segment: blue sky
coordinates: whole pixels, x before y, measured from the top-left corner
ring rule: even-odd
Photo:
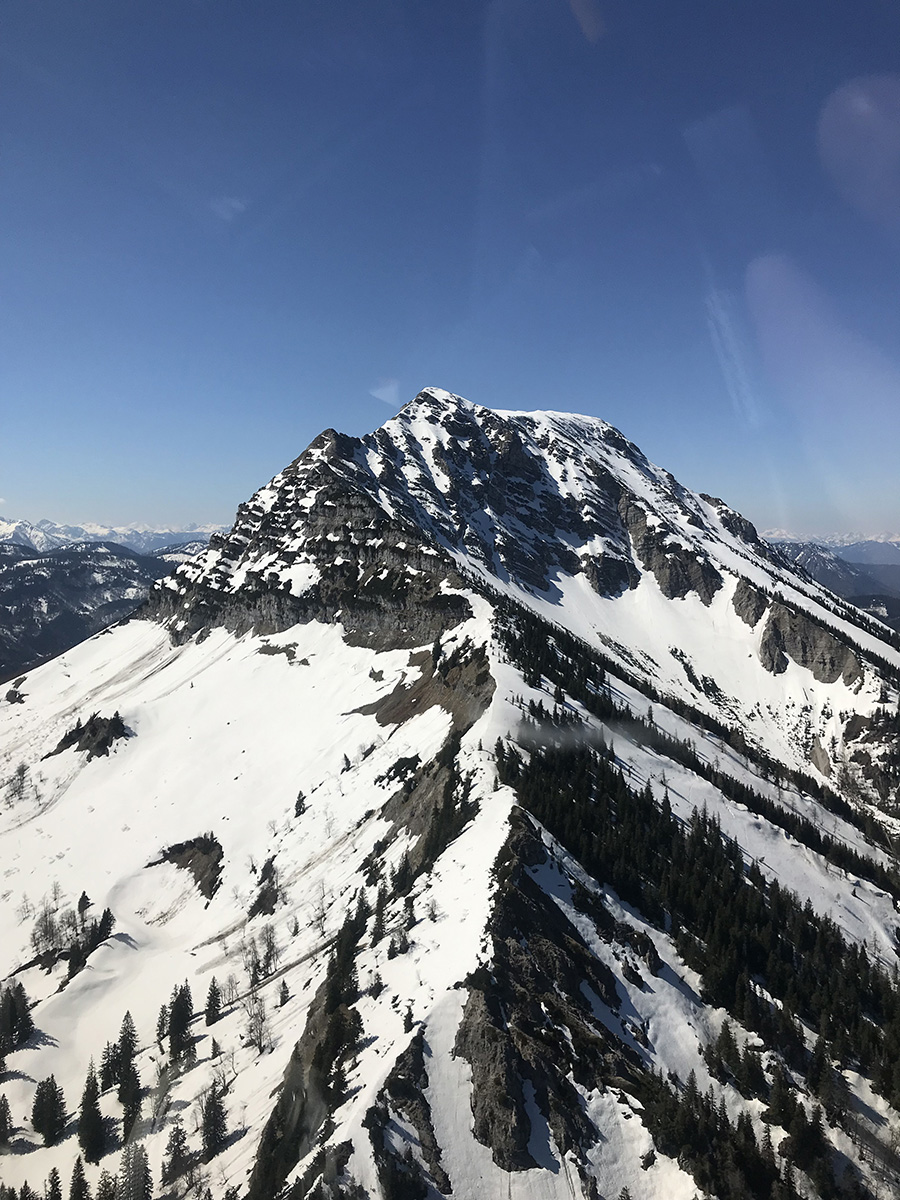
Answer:
[[[690,487],[719,494],[760,524],[804,531],[898,529],[900,430],[900,13],[882,0],[453,0],[78,0],[5,0],[0,15],[0,511],[15,517],[171,524],[230,520],[236,506],[328,425],[356,434],[374,428],[426,384],[444,387],[492,407],[569,409],[605,417]]]

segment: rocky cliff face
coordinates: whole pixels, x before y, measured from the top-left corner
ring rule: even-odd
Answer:
[[[495,412],[429,388],[375,433],[358,439],[327,431],[239,510],[233,528],[152,591],[146,615],[165,622],[176,642],[213,628],[272,634],[307,621],[338,621],[356,645],[413,647],[433,640],[472,612],[465,588],[500,589],[558,610],[560,620],[591,641],[599,636],[624,665],[664,689],[691,684],[693,702],[720,721],[743,711],[750,732],[770,749],[796,747],[796,719],[774,724],[756,708],[763,696],[774,706],[780,697],[764,679],[794,664],[819,682],[864,688],[866,648],[879,655],[877,625],[820,589],[760,539],[753,525],[715,497],[694,494],[652,463],[616,429],[598,420],[551,413]],[[734,613],[752,631],[768,611],[762,634],[749,642],[752,668],[737,655],[738,638],[724,632]],[[701,627],[692,603],[728,614],[712,621],[724,640],[701,636],[696,652],[687,645]],[[814,713],[815,735],[824,747],[843,734],[841,723]],[[836,770],[819,753],[812,766]],[[809,761],[809,738],[797,763]],[[823,713],[844,707],[836,702],[823,704]],[[791,688],[803,693],[799,675]]]

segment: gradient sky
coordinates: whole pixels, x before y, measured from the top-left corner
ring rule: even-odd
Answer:
[[[354,434],[373,429],[425,385],[438,385],[492,407],[578,410],[608,419],[689,487],[718,494],[759,524],[802,532],[900,530],[900,4],[891,0],[20,0],[2,0],[0,33],[0,512],[16,518],[169,524],[230,520],[237,505],[329,425]]]

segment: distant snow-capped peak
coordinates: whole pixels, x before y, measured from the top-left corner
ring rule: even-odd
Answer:
[[[221,531],[225,526],[213,524],[190,524],[174,529],[144,524],[113,526],[90,523],[79,525],[60,524],[46,519],[33,523],[26,520],[0,517],[0,542],[11,542],[44,552],[78,542],[112,541],[142,553],[152,553],[162,548],[184,542],[206,541],[212,533]]]

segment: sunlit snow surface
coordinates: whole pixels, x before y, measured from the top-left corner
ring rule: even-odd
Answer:
[[[152,1114],[159,1050],[154,1041],[157,1012],[186,978],[201,1011],[210,979],[235,975],[246,990],[240,939],[259,930],[266,917],[246,923],[262,864],[273,854],[286,898],[272,917],[282,955],[276,973],[261,986],[272,1030],[273,1048],[261,1055],[244,1044],[246,1018],[238,1002],[211,1031],[198,1020],[198,1063],[172,1085],[168,1112],[145,1126],[145,1142],[156,1181],[173,1114],[183,1110],[194,1148],[198,1146],[190,1102],[224,1068],[231,1140],[209,1169],[213,1196],[245,1186],[264,1124],[327,962],[328,946],[364,881],[363,862],[390,827],[378,813],[397,785],[379,780],[402,758],[432,759],[451,733],[450,714],[435,706],[397,725],[380,725],[370,706],[420,675],[408,651],[377,651],[348,646],[340,625],[311,622],[272,636],[235,636],[220,629],[176,647],[158,624],[135,619],[85,643],[25,678],[22,704],[0,704],[0,784],[28,763],[26,797],[0,809],[0,971],[10,972],[30,960],[33,917],[22,917],[24,901],[36,907],[57,883],[66,908],[86,890],[97,916],[108,905],[116,917],[115,933],[63,991],[64,963],[49,975],[33,967],[22,973],[41,1037],[11,1057],[3,1088],[12,1106],[17,1152],[0,1159],[2,1182],[39,1188],[55,1164],[66,1186],[77,1149],[72,1123],[62,1145],[35,1153],[28,1120],[35,1082],[54,1072],[74,1120],[88,1064],[116,1037],[126,1008],[138,1026],[145,1118]],[[458,1199],[567,1200],[581,1193],[575,1166],[560,1154],[530,1092],[526,1096],[538,1169],[507,1174],[472,1136],[471,1069],[451,1052],[467,992],[457,986],[487,955],[493,864],[507,837],[513,795],[495,783],[492,749],[497,738],[515,735],[524,703],[551,700],[503,660],[492,640],[491,604],[472,592],[472,618],[442,636],[445,655],[465,640],[486,648],[496,688],[488,709],[463,739],[460,769],[473,773],[478,815],[417,884],[410,952],[388,959],[388,940],[362,942],[357,964],[362,990],[378,971],[385,990],[359,999],[363,1040],[330,1141],[354,1143],[348,1170],[375,1197],[379,1191],[364,1117],[412,1033],[403,1031],[406,1008],[424,1031],[429,1100],[443,1164]],[[715,509],[684,490],[676,504],[669,477],[651,464],[613,452],[604,423],[547,414],[506,414],[546,457],[560,488],[584,494],[583,455],[589,450],[643,500],[649,516],[709,555],[726,581],[707,608],[696,595],[667,600],[651,573],[616,600],[599,597],[581,574],[556,574],[551,594],[537,594],[436,535],[433,543],[461,569],[579,636],[636,675],[733,725],[788,765],[811,769],[798,749],[804,707],[823,741],[841,732],[836,713],[873,711],[879,688],[871,670],[858,689],[820,683],[794,662],[778,677],[763,670],[758,654],[761,624],[750,630],[731,604],[738,573],[843,626],[820,602],[825,594],[776,566],[762,565],[723,527]],[[677,816],[705,805],[767,875],[789,887],[892,967],[898,914],[890,898],[869,883],[851,878],[683,768],[583,714],[586,737],[604,736],[633,784],[667,792]],[[619,1011],[596,1004],[594,1016],[656,1068],[710,1083],[700,1051],[718,1032],[725,1014],[700,1003],[700,981],[681,961],[671,941],[608,892],[603,897],[616,918],[647,930],[664,966],[637,988],[621,972],[628,948],[601,941],[571,901],[579,868],[546,836],[554,864],[535,868],[535,879],[617,976]],[[636,1102],[615,1091],[582,1093],[585,1109],[603,1134],[589,1156],[603,1195],[614,1196],[627,1184],[635,1200],[693,1197],[694,1181],[662,1154],[644,1171],[639,1162],[651,1145]],[[317,582],[317,567],[304,556],[303,515],[313,501],[285,471],[252,501],[263,515],[289,498],[296,512],[289,563],[252,543],[233,559],[208,549],[162,585],[172,592],[201,577],[233,595],[252,571],[272,573],[297,597]],[[437,529],[451,482],[434,449],[448,433],[420,404],[384,426],[398,452],[410,494]],[[795,792],[766,783],[737,755],[654,701],[654,719],[665,731],[696,741],[699,754],[863,852],[880,859],[857,830]],[[152,863],[163,848],[210,831],[224,847],[222,884],[207,904],[184,869]],[[92,762],[72,749],[45,759],[77,719],[118,710],[132,735]],[[391,515],[400,500],[379,482],[386,460],[370,438],[347,471]],[[672,648],[722,689],[718,704],[694,688]],[[634,688],[612,678],[614,697],[644,716],[649,701]],[[762,1107],[717,1084],[732,1112]],[[397,864],[409,840],[404,833],[386,851],[387,868]],[[648,1030],[646,1048],[631,1036],[638,1023]],[[856,642],[875,648],[875,638],[854,628]],[[223,1052],[215,1065],[210,1058],[212,1032]],[[120,1105],[108,1094],[104,1111],[118,1117]],[[445,393],[430,392],[439,403],[464,404]],[[900,664],[898,653],[878,644],[879,653]],[[301,789],[307,812],[293,816]],[[278,1007],[282,979],[290,999]]]

